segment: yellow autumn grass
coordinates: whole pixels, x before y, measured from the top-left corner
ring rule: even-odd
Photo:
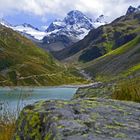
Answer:
[[[16,119],[16,114],[17,116],[16,112],[13,111],[13,113],[10,109],[8,103],[1,103],[0,119],[0,140],[11,140],[13,137],[15,129]]]
[[[21,110],[21,106],[20,106],[25,99],[30,96],[31,96],[32,93],[30,92],[24,93],[21,89],[21,93],[17,96],[19,96],[18,99],[18,101],[15,107],[15,110],[11,110],[10,105],[9,106],[8,102],[0,102],[0,140],[12,140],[13,138],[16,127],[16,120],[19,115],[19,114]]]
[[[116,87],[112,95],[113,100],[114,99],[121,100],[132,101],[136,102],[140,102],[140,79],[138,76],[137,78],[133,78],[122,81],[119,82]]]

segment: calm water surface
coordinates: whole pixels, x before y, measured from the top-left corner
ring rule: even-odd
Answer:
[[[62,88],[58,87],[44,88],[13,88],[9,88],[5,87],[7,88],[0,88],[0,110],[6,106],[10,108],[10,110],[15,110],[20,107],[21,110],[25,105],[31,104],[37,101],[44,100],[57,100],[55,99],[64,100],[70,100],[76,92],[78,88]],[[5,104],[7,105],[3,105],[3,103]]]

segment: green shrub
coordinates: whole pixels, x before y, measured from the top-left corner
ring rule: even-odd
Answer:
[[[118,84],[117,85],[115,88],[113,93],[112,96],[113,99],[122,100],[131,101],[140,102],[140,78],[132,78],[134,79],[125,80],[121,82]]]

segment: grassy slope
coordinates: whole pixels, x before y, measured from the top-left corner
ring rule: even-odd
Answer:
[[[140,77],[135,77],[137,78],[132,78],[125,80],[124,80],[117,82],[117,85],[114,90],[111,97],[114,99],[121,100],[132,101],[139,102],[140,104]]]
[[[96,77],[100,76],[105,77],[109,77],[107,78],[114,76],[114,77],[119,75],[122,76],[126,76],[134,74],[137,72],[140,72],[140,59],[139,61],[140,55],[140,36],[139,36],[134,39],[126,44],[115,50],[110,52],[107,54],[95,60],[90,62],[85,65],[84,64],[84,69],[89,72],[94,76]]]
[[[86,98],[98,97],[99,98],[108,98],[120,100],[132,101],[136,102],[140,102],[140,58],[140,36],[138,36],[138,37],[124,45],[117,49],[91,62],[86,64],[83,68],[93,76],[99,81],[103,81],[105,83],[95,88],[92,87],[84,88],[79,89],[75,97]]]
[[[93,60],[103,55],[104,55],[113,50],[120,47],[128,42],[132,40],[138,35],[140,34],[140,12],[137,13],[125,16],[123,16],[117,19],[111,23],[104,26],[102,26],[96,29],[91,30],[87,36],[82,40],[72,46],[67,48],[62,51],[58,52],[55,54],[54,55],[58,58],[63,60],[67,60],[73,62],[77,61],[84,62],[88,62]]]
[[[63,84],[76,83],[83,82],[83,79],[75,77],[70,73],[69,69],[65,68],[53,59],[48,53],[37,47],[29,40],[22,36],[12,30],[0,25],[0,85],[4,86],[19,85],[23,85],[27,86],[31,85],[35,86],[40,85],[44,86],[47,85],[58,85]]]

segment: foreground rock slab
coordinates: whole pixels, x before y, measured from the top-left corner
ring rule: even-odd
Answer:
[[[89,99],[80,99],[69,101],[44,101],[38,102],[33,105],[30,105],[24,108],[19,117],[17,123],[17,128],[14,140],[140,140],[140,104],[136,103],[116,101],[107,99],[101,99],[91,98]]]

